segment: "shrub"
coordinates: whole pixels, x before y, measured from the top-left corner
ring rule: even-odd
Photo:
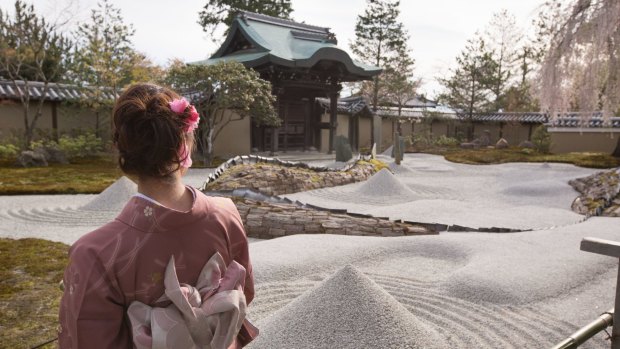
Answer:
[[[7,160],[11,160],[15,158],[19,152],[19,148],[16,146],[12,144],[0,144],[0,159]]]
[[[440,146],[456,146],[460,144],[459,140],[455,138],[444,136],[446,135],[442,135],[439,137],[434,141],[435,145]]]
[[[58,146],[60,150],[64,151],[68,158],[81,158],[95,155],[104,150],[104,144],[101,138],[96,137],[93,133],[87,133],[75,137],[63,136],[59,139]]]
[[[550,135],[544,125],[539,125],[535,130],[532,135],[532,142],[538,152],[543,153],[549,153],[552,144]]]
[[[47,140],[43,140],[35,141],[30,144],[30,148],[34,150],[44,150],[48,152],[51,150],[60,151],[69,159],[82,158],[96,155],[104,150],[104,143],[102,139],[97,137],[91,132],[83,134],[74,137],[67,135],[61,136],[58,142]]]

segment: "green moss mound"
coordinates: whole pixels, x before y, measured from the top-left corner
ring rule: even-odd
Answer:
[[[29,348],[57,337],[58,319],[58,308],[62,293],[59,288],[59,284],[68,261],[67,254],[69,246],[64,244],[40,239],[0,239],[0,330],[2,337],[0,348]],[[45,348],[55,348],[57,343],[51,343]]]

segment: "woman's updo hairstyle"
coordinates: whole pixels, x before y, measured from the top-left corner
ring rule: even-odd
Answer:
[[[169,89],[152,84],[142,84],[133,85],[123,92],[116,102],[113,111],[113,120],[114,130],[113,141],[119,153],[119,166],[124,173],[144,177],[151,177],[160,178],[167,177],[180,168],[181,164],[185,159],[181,158],[180,152],[185,142],[191,148],[193,141],[193,133],[185,133],[189,113],[179,114],[172,111],[169,105],[173,100],[181,98],[178,94]],[[188,152],[182,156],[190,156]]]

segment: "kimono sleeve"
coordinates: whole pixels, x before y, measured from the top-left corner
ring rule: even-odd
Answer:
[[[132,348],[131,336],[124,322],[125,309],[123,305],[123,298],[106,271],[103,264],[92,249],[74,245],[69,253],[70,262],[65,271],[63,280],[64,284],[64,291],[61,301],[59,312],[60,327],[59,332],[59,348]]]
[[[254,281],[252,264],[250,260],[247,236],[239,213],[235,206],[231,200],[232,212],[232,216],[228,228],[228,233],[232,259],[236,261],[246,268],[246,275],[244,291],[247,304],[250,304],[254,297],[255,292],[254,289]]]

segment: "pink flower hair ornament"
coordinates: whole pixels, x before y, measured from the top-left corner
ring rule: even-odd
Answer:
[[[189,116],[186,120],[185,132],[192,132],[198,127],[199,119],[200,121],[199,114],[194,105],[192,105],[183,97],[179,99],[175,99],[169,103],[170,109],[175,113],[180,115],[184,115],[188,110]]]

